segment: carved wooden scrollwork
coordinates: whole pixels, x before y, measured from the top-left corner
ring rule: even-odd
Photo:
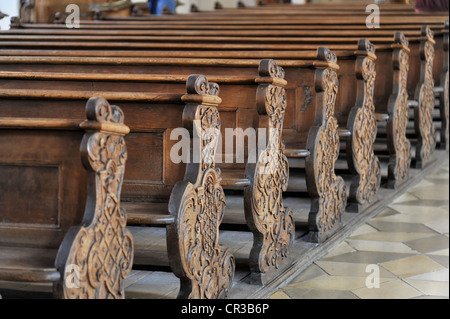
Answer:
[[[122,111],[116,106],[112,106],[102,98],[91,98],[88,102],[86,107],[87,121],[80,126],[87,131],[83,139],[81,149],[83,164],[88,172],[88,197],[82,226],[71,228],[67,234],[58,253],[56,264],[57,269],[61,272],[62,281],[57,284],[57,289],[61,297],[70,299],[87,298],[124,298],[124,292],[123,281],[131,271],[133,259],[133,239],[130,232],[126,228],[126,212],[120,209],[120,196],[127,155],[125,142],[123,136],[130,130],[123,124],[124,118]],[[69,285],[66,280],[69,275],[76,276],[78,280]]]
[[[408,103],[407,83],[409,67],[409,44],[402,32],[396,32],[395,37],[395,45],[393,53],[394,78],[393,85],[393,93],[390,97],[388,104],[388,110],[389,118],[387,124],[388,147],[390,155],[388,167],[388,187],[394,188],[405,181],[408,176],[411,163],[411,144],[409,140],[406,136],[406,132],[408,121],[408,112],[409,108]]]
[[[416,100],[418,101],[419,107],[415,109],[414,115],[415,129],[418,141],[416,149],[416,167],[421,168],[429,162],[436,146],[436,133],[432,115],[435,105],[434,83],[433,72],[433,63],[435,55],[434,42],[432,31],[427,27],[422,27],[422,36],[426,39],[421,42],[420,50],[421,64],[421,77],[420,82],[416,90]]]
[[[442,149],[449,150],[449,117],[450,113],[449,106],[449,74],[448,69],[443,76],[444,80],[440,82],[444,84],[444,91],[440,98],[441,111],[441,127],[440,148]]]
[[[183,116],[184,125],[190,132],[192,136],[201,137],[200,143],[192,143],[191,148],[193,153],[201,154],[199,162],[187,163],[185,179],[175,185],[169,203],[169,211],[175,218],[175,223],[167,227],[167,242],[169,255],[174,257],[170,261],[172,269],[181,280],[181,285],[178,298],[205,299],[225,298],[231,289],[235,266],[234,258],[225,247],[219,246],[219,227],[223,217],[225,206],[225,195],[220,183],[220,170],[215,167],[215,154],[218,144],[221,123],[217,106],[221,101],[218,96],[219,88],[216,83],[209,83],[204,76],[197,75],[188,77],[187,86],[187,94],[183,100],[186,104]],[[198,95],[203,102],[199,103]]]
[[[336,97],[338,89],[338,78],[335,70],[331,68],[316,70],[315,80],[316,84],[315,86],[317,103],[316,119],[315,124],[310,131],[308,139],[308,149],[311,155],[306,160],[306,176],[308,188],[308,192],[311,198],[311,210],[309,216],[309,220],[310,240],[319,242],[323,241],[333,234],[341,225],[341,218],[345,210],[347,199],[345,181],[340,177],[336,176],[335,171],[335,163],[339,155],[340,144],[337,129],[338,127],[337,120],[334,116],[334,112]],[[318,56],[323,58],[326,62],[335,62],[336,58],[333,53],[326,48],[320,47]]]
[[[287,98],[285,89],[284,70],[272,60],[262,60],[260,64],[257,95],[257,105],[258,113],[268,119],[259,125],[266,128],[267,136],[265,149],[260,152],[256,164],[248,163],[247,168],[247,176],[251,182],[251,187],[245,188],[245,211],[247,222],[254,235],[254,243],[250,255],[250,267],[253,274],[266,274],[276,271],[287,260],[294,234],[294,219],[291,211],[284,206],[283,199],[283,193],[287,188],[289,171],[287,158],[284,154],[284,146],[282,140],[282,131]]]
[[[449,49],[449,20],[447,20],[445,24],[443,48],[444,52],[443,72],[440,80],[440,84],[443,88],[444,92],[440,94],[440,111],[441,121],[440,144],[440,149],[449,150],[449,112]]]
[[[357,91],[356,105],[349,114],[348,129],[352,134],[347,139],[347,159],[350,170],[353,176],[348,201],[355,204],[360,205],[370,202],[375,196],[379,189],[381,180],[381,167],[378,159],[374,152],[373,145],[376,139],[377,131],[377,125],[375,115],[375,108],[373,98],[376,77],[375,56],[375,48],[367,39],[361,39],[359,42],[356,63]]]

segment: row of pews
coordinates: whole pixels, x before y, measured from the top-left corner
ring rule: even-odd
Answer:
[[[178,298],[227,298],[243,277],[260,287],[269,284],[301,257],[294,242],[298,239],[321,245],[342,229],[344,212],[361,213],[379,200],[380,188],[399,189],[409,180],[411,169],[423,169],[432,164],[436,148],[447,152],[449,140],[448,14],[417,14],[411,6],[381,5],[381,28],[367,29],[365,6],[306,5],[298,6],[285,4],[159,17],[145,16],[81,21],[80,28],[68,29],[65,24],[25,24],[18,18],[11,18],[11,30],[0,32],[0,257],[0,281],[52,283],[54,298],[125,298],[124,282],[133,269],[158,269],[172,272],[179,280]]]

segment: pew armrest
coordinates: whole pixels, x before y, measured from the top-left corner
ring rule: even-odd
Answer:
[[[348,137],[352,135],[351,131],[347,129],[342,128],[338,128],[337,130],[339,137]]]
[[[284,151],[286,157],[291,158],[305,158],[309,156],[310,156],[310,152],[308,150],[302,149],[286,149],[285,152]]]
[[[135,225],[166,225],[174,223],[175,221],[174,217],[168,212],[168,203],[138,202],[121,202],[121,208],[126,210],[127,214],[127,220],[128,224]]]
[[[418,101],[414,100],[408,100],[408,107],[412,107],[414,108],[419,107],[419,105]]]
[[[376,121],[379,122],[385,122],[389,119],[389,115],[384,113],[375,113]]]
[[[439,93],[439,94],[444,92],[444,87],[437,86],[439,87],[434,87],[433,89],[434,93]]]
[[[234,169],[224,169],[221,171],[221,175],[222,179],[220,184],[223,187],[235,189],[241,189],[245,187],[250,186],[251,184],[250,180],[244,176],[242,171]]]

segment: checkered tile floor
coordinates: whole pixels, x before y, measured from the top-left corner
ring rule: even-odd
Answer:
[[[449,166],[448,161],[430,175],[394,201],[379,214],[367,222],[343,242],[271,296],[276,299],[333,298],[388,299],[397,298],[401,299],[418,298],[449,298]]]

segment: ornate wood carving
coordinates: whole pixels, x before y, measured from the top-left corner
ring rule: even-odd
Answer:
[[[175,219],[175,223],[167,227],[167,241],[169,256],[172,256],[170,263],[175,275],[181,279],[181,285],[178,298],[206,299],[225,298],[230,291],[234,274],[235,264],[234,258],[225,247],[219,246],[219,227],[223,217],[225,206],[225,195],[220,183],[220,170],[215,167],[215,154],[218,143],[221,122],[217,106],[221,101],[218,95],[219,88],[217,84],[208,82],[204,76],[197,75],[188,77],[187,86],[187,94],[183,99],[186,104],[183,116],[184,125],[190,132],[192,136],[201,137],[200,143],[192,143],[191,147],[192,153],[201,154],[198,161],[187,164],[184,181],[177,183],[174,188],[169,203],[169,210]]]
[[[435,54],[433,34],[429,27],[424,26],[422,29],[422,33],[423,39],[420,46],[421,70],[421,79],[416,90],[415,99],[419,102],[419,107],[415,109],[414,113],[415,129],[418,141],[416,148],[416,152],[415,156],[416,162],[416,168],[422,168],[431,158],[436,146],[436,134],[435,127],[433,122],[432,113],[435,107],[434,81],[433,74],[433,63]]]
[[[268,135],[266,139],[266,147],[260,153],[256,164],[248,163],[247,168],[247,176],[251,182],[251,186],[246,188],[244,197],[246,221],[254,235],[254,241],[250,256],[250,267],[254,279],[263,283],[271,277],[288,259],[289,251],[294,237],[294,219],[291,211],[283,205],[283,193],[287,188],[289,171],[287,158],[284,153],[284,146],[282,140],[282,131],[287,97],[284,87],[287,83],[284,79],[284,70],[272,60],[264,60],[260,63],[257,96],[257,107],[259,115],[264,119],[264,123],[260,123],[259,127],[265,127]]]
[[[334,115],[336,96],[338,89],[338,78],[335,69],[329,68],[316,70],[315,83],[317,107],[315,123],[309,134],[308,141],[308,149],[311,155],[306,160],[306,177],[308,188],[308,192],[311,198],[311,210],[309,214],[309,223],[310,239],[316,242],[320,242],[325,240],[335,232],[341,225],[341,218],[345,210],[347,199],[345,182],[342,178],[335,175],[335,163],[339,155],[340,144],[337,129],[338,125],[337,120]],[[318,54],[320,60],[335,63],[337,58],[328,48],[319,47]]]
[[[374,152],[373,145],[375,141],[377,133],[377,124],[375,116],[375,108],[373,98],[376,75],[375,59],[376,59],[374,46],[366,39],[359,40],[356,64],[357,90],[356,106],[350,112],[347,127],[352,134],[347,139],[347,160],[349,168],[353,176],[348,200],[352,207],[369,203],[376,195],[379,189],[381,180],[381,167],[378,159]]]
[[[124,292],[123,281],[131,271],[133,259],[133,239],[130,232],[126,228],[127,217],[125,211],[120,209],[120,196],[127,154],[124,136],[130,131],[124,124],[124,117],[120,107],[112,106],[102,98],[96,97],[89,100],[86,107],[87,121],[81,125],[87,132],[84,136],[81,147],[82,161],[84,166],[88,172],[88,197],[82,226],[70,228],[59,250],[55,264],[61,275],[61,281],[57,283],[57,290],[61,298],[75,299],[94,298],[102,299],[109,298],[124,298]],[[69,275],[78,277],[78,281],[69,284],[67,279]]]
[[[444,52],[444,58],[443,71],[441,76],[440,83],[444,90],[444,92],[440,94],[440,114],[441,120],[440,143],[440,149],[449,150],[449,32],[449,20],[447,20],[445,24],[443,48]]]
[[[388,178],[387,187],[394,188],[403,183],[408,178],[411,161],[411,144],[409,140],[406,136],[406,132],[408,121],[408,112],[409,108],[408,103],[407,83],[409,67],[409,44],[402,32],[396,32],[395,37],[395,44],[393,54],[394,80],[393,83],[393,93],[390,97],[388,104],[388,110],[389,118],[387,124],[388,147],[390,155],[388,167]]]

